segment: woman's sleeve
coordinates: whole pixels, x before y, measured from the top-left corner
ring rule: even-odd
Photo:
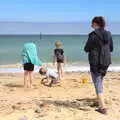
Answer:
[[[93,44],[93,38],[92,34],[89,34],[88,39],[85,45],[84,50],[86,52],[90,52],[92,50]]]
[[[113,40],[111,38],[110,45],[110,52],[113,52]]]
[[[114,50],[113,45],[113,41],[111,33],[110,36],[111,34],[110,39],[110,52],[113,52],[113,48]]]
[[[110,31],[106,31],[108,32],[109,39],[110,43],[109,41],[109,46],[110,52],[113,52],[113,48],[114,50],[113,46],[113,42],[112,35]]]

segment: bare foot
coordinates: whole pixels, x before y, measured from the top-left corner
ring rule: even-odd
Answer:
[[[35,88],[32,84],[30,87],[30,88],[34,89]]]
[[[52,87],[52,84],[48,82],[44,84],[45,86]]]

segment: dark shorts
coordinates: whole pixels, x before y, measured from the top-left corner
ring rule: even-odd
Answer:
[[[27,71],[33,71],[34,69],[34,64],[29,63],[25,63],[27,64],[24,64],[24,70]]]
[[[60,59],[57,59],[57,63],[64,63],[64,59],[58,60]]]

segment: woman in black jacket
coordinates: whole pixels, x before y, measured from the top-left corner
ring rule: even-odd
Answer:
[[[85,52],[88,52],[88,56],[89,60],[91,74],[96,91],[97,96],[99,105],[99,107],[98,111],[101,113],[105,114],[107,113],[107,109],[105,107],[103,95],[103,79],[106,74],[108,68],[111,63],[111,53],[113,50],[113,44],[112,37],[110,32],[105,30],[104,28],[105,26],[105,21],[103,17],[99,16],[94,18],[93,18],[92,22],[92,26],[94,30],[94,31],[89,34],[88,39],[85,46]]]

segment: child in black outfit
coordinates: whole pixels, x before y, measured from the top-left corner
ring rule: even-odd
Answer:
[[[55,46],[54,52],[53,61],[54,66],[56,61],[57,63],[57,68],[58,72],[59,80],[61,80],[61,76],[63,75],[63,69],[62,64],[66,62],[65,61],[64,51],[62,47],[62,43],[61,42],[57,42],[56,41]]]

